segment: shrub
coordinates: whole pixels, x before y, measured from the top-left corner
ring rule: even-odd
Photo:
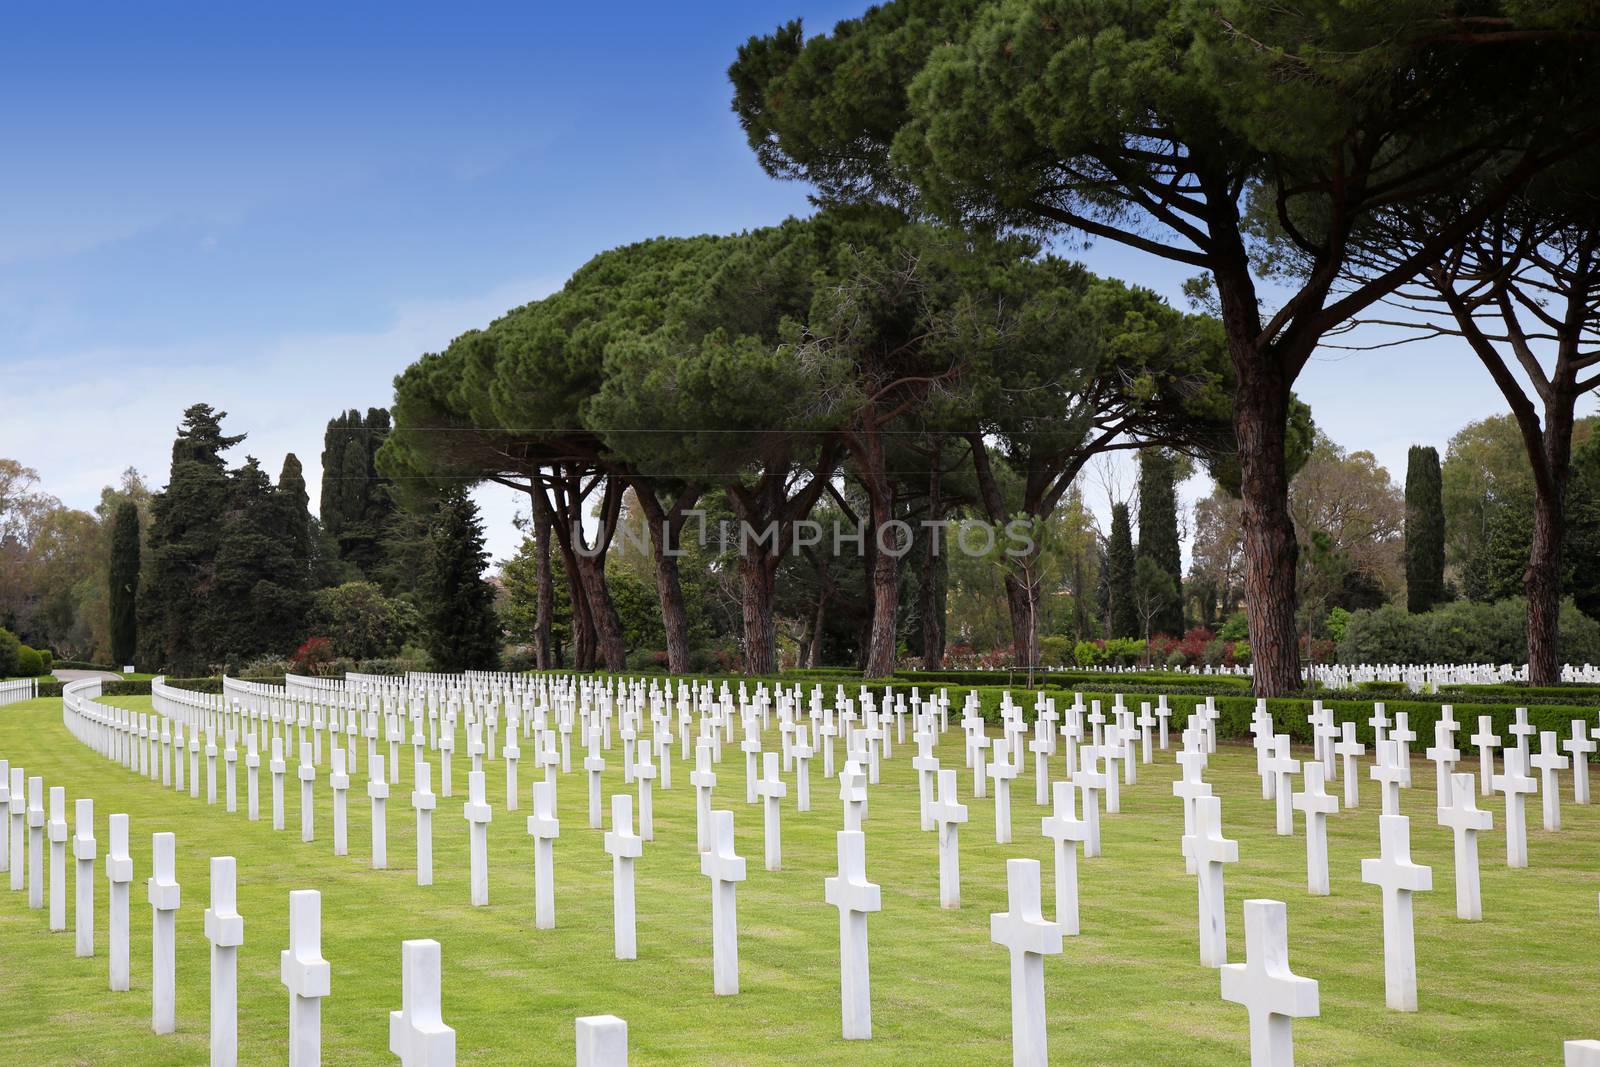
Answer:
[[[310,637],[299,647],[290,661],[297,673],[312,675],[327,673],[331,668],[335,659],[332,643],[325,637]]]
[[[1054,667],[1069,666],[1075,661],[1073,642],[1067,636],[1051,635],[1039,639],[1039,655],[1041,664]]]
[[[1247,617],[1244,611],[1236,611],[1227,618],[1218,632],[1218,636],[1225,640],[1233,641],[1248,640],[1248,628]]]
[[[14,668],[12,674],[23,677],[35,677],[46,673],[43,658],[40,652],[22,644],[14,658]]]
[[[1522,663],[1526,661],[1525,602],[1518,597],[1489,604],[1466,601],[1450,602],[1425,613],[1412,614],[1396,604],[1352,613],[1336,653],[1339,663]],[[1600,663],[1600,624],[1584,615],[1569,600],[1563,602],[1559,619],[1561,658],[1570,663]]]
[[[1104,642],[1096,641],[1079,641],[1074,647],[1074,660],[1077,665],[1083,667],[1093,667],[1105,664],[1107,657]]]
[[[39,649],[38,652],[42,660],[43,668],[40,674],[50,674],[54,668],[54,655],[49,649]]]
[[[0,678],[10,677],[18,674],[18,656],[22,647],[18,638],[10,631],[0,626]]]

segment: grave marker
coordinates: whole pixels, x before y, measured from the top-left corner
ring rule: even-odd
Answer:
[[[244,921],[237,911],[236,863],[234,857],[213,857],[210,861],[211,906],[204,912],[204,932],[211,945],[210,1026],[210,1051],[212,1067],[232,1067],[237,1061],[237,954],[243,942]]]
[[[1399,815],[1380,816],[1380,858],[1361,860],[1362,882],[1379,886],[1383,895],[1383,922],[1386,1005],[1397,1011],[1417,1011],[1415,943],[1412,907],[1413,892],[1432,890],[1431,868],[1413,863],[1409,854],[1409,818]]]
[[[552,929],[555,924],[555,910],[553,888],[553,842],[559,835],[559,822],[555,815],[554,788],[549,782],[534,783],[532,791],[533,814],[526,819],[527,833],[534,838],[535,927],[541,929]]]
[[[1250,1019],[1251,1067],[1293,1067],[1292,1020],[1320,1015],[1318,982],[1291,973],[1288,962],[1286,906],[1280,901],[1255,899],[1244,901],[1246,933],[1246,963],[1225,965],[1221,970],[1222,999],[1246,1006]]]
[[[129,987],[129,957],[130,953],[129,922],[130,886],[133,876],[133,863],[129,854],[128,815],[119,813],[111,815],[109,820],[110,842],[106,859],[106,868],[108,883],[109,979],[111,991],[127,991]]]
[[[331,992],[331,967],[321,954],[320,892],[312,890],[297,890],[290,893],[289,928],[290,948],[280,953],[280,978],[290,995],[289,1036],[289,1067],[318,1067],[320,1063],[320,1003]]]
[[[1492,813],[1476,808],[1471,774],[1456,774],[1451,804],[1439,807],[1437,813],[1438,823],[1454,830],[1454,854],[1457,912],[1459,918],[1474,921],[1481,919],[1481,901],[1477,839],[1477,833],[1492,828]]]
[[[436,940],[406,940],[402,944],[402,1009],[389,1014],[389,1048],[391,1053],[399,1057],[403,1067],[454,1067],[456,1060],[455,1031],[443,1022],[441,1006],[441,946]],[[482,771],[473,771],[474,776],[481,776]]]
[[[175,1029],[175,960],[176,912],[180,903],[180,888],[175,879],[175,837],[171,832],[152,835],[152,877],[147,880],[148,899],[152,909],[151,947],[152,951],[152,1030],[157,1034],[171,1034]]]
[[[714,989],[715,995],[736,995],[739,991],[738,931],[737,922],[737,884],[746,879],[745,860],[734,853],[733,812],[720,810],[711,812],[710,827],[711,849],[701,855],[701,873],[711,880]]]
[[[1040,863],[1027,859],[1008,859],[1007,864],[1008,911],[991,915],[991,941],[1009,949],[1011,960],[1012,1058],[1014,1067],[1042,1067],[1048,1062],[1043,957],[1063,951],[1062,931],[1059,924],[1045,920],[1042,915]]]

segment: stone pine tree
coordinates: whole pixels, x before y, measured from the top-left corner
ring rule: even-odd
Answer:
[[[1136,555],[1139,560],[1148,559],[1172,580],[1173,594],[1162,599],[1146,628],[1151,633],[1163,633],[1174,636],[1182,635],[1184,628],[1181,588],[1181,553],[1179,543],[1176,494],[1177,462],[1175,455],[1161,449],[1145,449],[1140,452],[1139,505],[1139,538]]]
[[[462,489],[445,493],[436,511],[418,592],[423,611],[427,645],[434,669],[441,672],[492,669],[498,666],[501,637],[494,607],[494,588],[482,578],[488,557],[477,506]]]
[[[1322,339],[1440,262],[1456,239],[1496,215],[1527,180],[1587,143],[1600,125],[1590,4],[1517,0],[1265,3],[1254,0],[1082,0],[888,0],[817,35],[795,21],[743,45],[730,72],[736,112],[761,165],[774,176],[806,180],[821,201],[889,200],[981,227],[1115,243],[1205,275],[1215,298],[1234,375],[1232,415],[1239,460],[1246,599],[1257,695],[1275,696],[1301,688],[1294,587],[1297,549],[1284,444],[1293,386]],[[1374,214],[1435,199],[1446,188],[1468,189],[1443,223],[1394,261],[1371,264]]]
[[[1405,558],[1408,610],[1413,613],[1425,612],[1444,599],[1445,528],[1440,460],[1436,448],[1424,446],[1412,446],[1409,451],[1405,491]]]
[[[1135,553],[1132,541],[1129,507],[1119,502],[1113,506],[1111,531],[1106,550],[1106,576],[1108,599],[1108,636],[1114,638],[1130,638],[1139,636],[1141,631],[1135,596]]]
[[[138,505],[131,501],[126,501],[117,508],[112,524],[108,584],[111,654],[114,663],[121,665],[134,663],[137,649],[137,600],[140,566],[140,523]]]

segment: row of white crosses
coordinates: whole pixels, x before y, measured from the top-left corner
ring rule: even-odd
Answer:
[[[1159,721],[1165,734],[1165,716],[1153,721],[1147,705],[1139,723],[1119,704],[1108,723],[1096,704],[1089,717],[1093,737],[1085,738],[1077,720],[1081,705],[1072,709],[1060,732],[1069,753],[1079,744],[1080,765],[1071,782],[1055,783],[1056,813],[1044,820],[1043,831],[1056,841],[1058,924],[1076,933],[1076,841],[1083,841],[1086,855],[1097,855],[1099,796],[1105,795],[1108,812],[1117,810],[1118,759],[1128,782],[1134,779],[1135,744],[1141,742],[1146,761],[1150,758],[1150,726]],[[840,836],[840,875],[827,884],[827,897],[856,900],[860,895],[838,892],[836,886],[877,888],[864,881],[864,838],[845,837],[859,832],[865,806],[865,783],[878,763],[879,745],[887,751],[891,737],[868,710],[859,730],[851,730],[847,711],[836,728],[830,719],[817,732],[829,741],[844,736],[848,758],[840,776],[847,828]],[[984,769],[984,749],[992,744],[980,729],[969,729],[968,760],[975,765],[975,791],[981,795],[986,777],[996,785],[996,841],[1010,840],[1009,782],[1019,772],[1024,744],[1035,754],[1035,770],[1043,791],[1053,736],[1053,708],[1039,710],[1032,742],[1024,742],[1020,714],[1006,701],[1002,707],[1002,737],[993,740],[994,760]],[[1220,801],[1197,795],[1185,798],[1186,818],[1199,821],[1196,833],[1185,835],[1201,864],[1202,959],[1219,967],[1226,961],[1226,934],[1222,921],[1221,863],[1237,860],[1236,846],[1220,837]],[[732,853],[732,813],[717,812],[714,819],[713,844],[702,866],[713,882],[714,987],[718,993],[738,991],[737,936],[733,888],[744,875],[743,861]],[[954,772],[939,771],[924,745],[918,773],[924,825],[931,821],[941,832],[941,899],[948,906],[959,905],[959,865],[954,853],[956,828],[965,818],[965,807],[954,803]],[[841,903],[842,1006],[846,1036],[870,1036],[870,1002],[867,997],[864,920],[867,908]],[[765,806],[766,857],[769,870],[781,865],[778,802],[787,792],[777,773],[778,753],[761,753],[760,730],[751,714],[740,714],[746,725],[746,799]],[[613,799],[613,833],[606,835],[606,848],[614,856],[617,953],[627,959],[636,951],[632,929],[632,866],[641,836],[632,833],[629,799],[622,795]],[[1307,792],[1294,795],[1292,806],[1305,812],[1314,832],[1308,833],[1308,869],[1312,891],[1326,892],[1325,816],[1338,808],[1337,801],[1322,791],[1323,762],[1307,764]],[[696,811],[709,810],[710,787],[716,783],[705,758],[716,753],[732,716],[720,720],[714,715],[703,723],[698,766],[690,781],[700,787],[705,802]],[[1290,777],[1301,765],[1289,757],[1286,737],[1278,737],[1264,763],[1272,775],[1281,814],[1290,807]],[[1193,739],[1185,749],[1202,755],[1215,745],[1215,709],[1207,705],[1190,720]],[[466,814],[477,841],[489,816],[480,773],[475,772]],[[1409,930],[1409,887],[1395,890],[1406,894],[1390,909],[1386,885],[1386,927]],[[1331,722],[1314,722],[1314,737],[1328,744],[1318,758],[1331,767],[1335,752]],[[487,879],[478,877],[483,849],[474,843],[474,903],[487,902]],[[544,813],[535,791],[536,816],[528,821],[537,838],[536,822],[550,822],[540,846],[555,836],[553,811]],[[1383,858],[1370,864],[1387,864],[1392,851],[1400,855],[1397,867],[1407,864],[1402,847],[1391,849],[1387,830]],[[1085,793],[1085,818],[1078,821],[1073,810],[1073,788]],[[1353,754],[1347,745],[1337,751],[1346,760],[1347,794],[1351,787]],[[785,758],[791,758],[791,739],[803,742],[805,734],[784,730]],[[549,863],[536,861],[536,882],[547,884]],[[1404,953],[1391,953],[1391,971],[1405,972]],[[641,776],[641,816],[647,806],[649,774]],[[625,753],[634,739],[625,719],[621,728]],[[1321,875],[1319,880],[1312,839],[1321,839]],[[931,800],[928,782],[938,773],[939,797]],[[1402,721],[1392,745],[1410,741]],[[639,740],[644,766],[649,766],[648,740]],[[636,767],[631,752],[624,759],[624,772]],[[593,742],[599,728],[591,730],[591,759],[599,758]],[[1415,999],[1414,963],[1410,968],[1412,1007]],[[860,849],[847,852],[847,840],[860,840]],[[1028,1047],[1027,1035],[1020,1035],[1018,1048]],[[1108,771],[1098,770],[1103,758]]]

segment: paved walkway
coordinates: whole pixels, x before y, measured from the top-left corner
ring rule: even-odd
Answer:
[[[116,673],[92,670],[58,669],[51,672],[55,678],[65,683],[73,682],[90,678],[99,678],[103,680],[118,680],[122,676]]]

